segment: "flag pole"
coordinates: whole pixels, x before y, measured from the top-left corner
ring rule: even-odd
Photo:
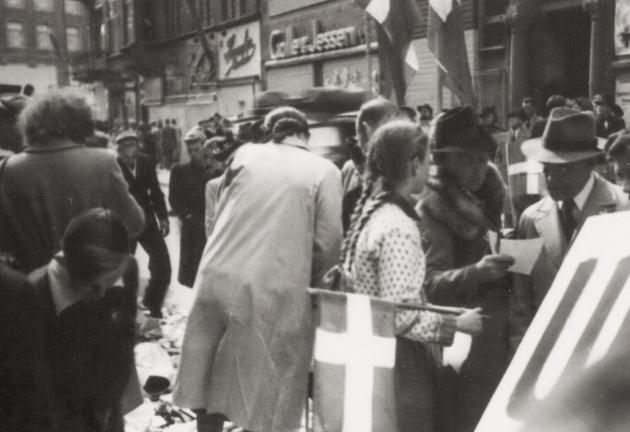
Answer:
[[[367,70],[367,79],[368,91],[370,92],[370,96],[374,94],[373,70],[371,58],[371,19],[369,13],[365,12],[365,43],[366,47],[365,50]]]
[[[448,315],[460,315],[468,310],[466,308],[439,306],[428,304],[409,303],[397,302],[380,298],[374,298],[379,301],[397,308],[407,310],[413,310],[433,312]],[[308,288],[308,291],[312,296],[316,296],[320,294],[329,294],[344,295],[344,293],[322,289],[312,288]]]

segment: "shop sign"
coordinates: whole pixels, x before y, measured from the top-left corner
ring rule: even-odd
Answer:
[[[617,55],[625,55],[630,54],[630,0],[616,0],[615,25],[615,50]]]
[[[332,30],[324,32],[320,31],[320,26],[318,21],[313,21],[312,30],[312,34],[295,37],[295,28],[291,26],[284,30],[273,30],[270,35],[269,48],[271,60],[274,60],[346,48],[358,45],[362,42],[359,33],[356,27],[352,26]]]
[[[224,34],[220,36],[219,45],[219,75],[220,79],[226,79],[259,76],[261,72],[260,24],[257,20],[256,22],[245,24],[226,30]]]

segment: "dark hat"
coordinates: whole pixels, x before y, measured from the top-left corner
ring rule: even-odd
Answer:
[[[479,123],[478,117],[474,110],[471,106],[462,106],[448,110],[437,119],[434,136],[434,152],[486,151],[491,152],[496,150],[497,144],[488,131],[482,126]]]
[[[430,110],[428,111],[433,112],[433,109],[431,105],[427,104],[425,104],[417,106],[417,111],[422,111],[423,109]]]
[[[600,155],[607,140],[596,137],[596,121],[592,112],[580,111],[569,108],[561,107],[552,110],[542,137],[528,140],[522,144],[521,150],[527,157],[543,163],[554,163],[559,164],[575,162],[581,160],[594,158]]]
[[[123,140],[130,139],[134,139],[139,142],[139,138],[136,132],[135,132],[131,130],[126,130],[121,132],[117,135],[115,139],[115,144],[120,145]]]

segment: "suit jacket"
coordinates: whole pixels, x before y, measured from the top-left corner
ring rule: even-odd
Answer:
[[[623,119],[613,116],[606,120],[602,119],[598,119],[596,125],[596,131],[598,137],[607,138],[612,134],[620,131],[625,129],[625,123]]]
[[[147,221],[153,220],[155,214],[161,220],[169,218],[168,216],[165,199],[157,177],[155,161],[149,156],[141,153],[137,155],[136,164],[135,175],[129,167],[118,158],[118,162],[121,168],[124,177],[129,187],[129,191],[144,211]]]
[[[509,314],[509,330],[510,346],[512,353],[518,346],[522,338],[553,282],[567,252],[574,239],[588,217],[600,214],[628,210],[629,206],[628,198],[623,192],[621,188],[603,179],[594,173],[595,179],[594,185],[581,213],[576,231],[570,242],[566,240],[561,225],[557,203],[548,197],[529,207],[522,215],[518,230],[518,237],[523,239],[543,237],[544,243],[544,248],[530,276],[515,274],[511,296]]]
[[[90,208],[101,207],[110,209],[124,221],[132,238],[140,234],[144,226],[144,214],[130,194],[114,154],[104,149],[86,148],[70,141],[62,141],[43,147],[29,147],[22,153],[9,157],[4,168],[0,170],[0,248],[13,253],[20,263],[20,271],[29,272],[47,263],[60,248],[60,240],[69,222],[77,215]]]

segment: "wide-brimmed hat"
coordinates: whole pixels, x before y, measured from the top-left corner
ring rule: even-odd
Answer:
[[[484,127],[479,124],[479,120],[477,114],[471,106],[461,106],[449,110],[440,116],[436,121],[433,144],[434,145],[433,152],[439,152],[483,151],[494,152],[497,148],[497,144],[488,131]]]
[[[522,144],[521,149],[524,155],[541,163],[554,163],[559,164],[575,162],[596,157],[602,154],[606,139],[596,138],[596,121],[593,113],[564,107],[559,107],[552,110],[542,137],[527,140]]]

